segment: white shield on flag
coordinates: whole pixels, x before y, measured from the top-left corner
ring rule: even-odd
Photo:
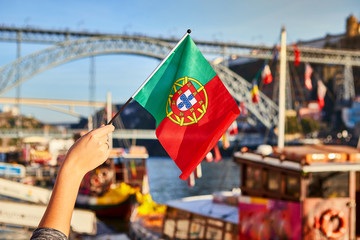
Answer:
[[[197,101],[194,96],[188,88],[177,100],[177,107],[178,107],[180,111],[186,111],[191,108],[191,107],[197,103]]]

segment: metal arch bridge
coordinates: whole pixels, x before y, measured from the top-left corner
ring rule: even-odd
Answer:
[[[16,60],[0,69],[0,95],[23,82],[36,74],[63,63],[84,57],[102,54],[117,53],[124,53],[137,54],[151,57],[161,59],[168,53],[175,43],[175,39],[163,39],[138,36],[105,35],[67,34],[50,32],[49,36],[67,36],[65,40],[69,40],[64,42],[54,39],[47,40],[48,42],[57,43],[57,45]],[[278,110],[276,104],[263,94],[259,94],[259,104],[250,104],[251,100],[250,94],[251,84],[241,77],[224,66],[212,64],[215,70],[222,80],[232,95],[239,101],[244,101],[252,115],[269,128],[274,127],[277,123],[277,116]],[[235,55],[239,57],[262,59],[267,59],[272,55],[273,47],[227,43],[196,42],[201,51],[205,54],[213,54],[225,56]],[[306,48],[299,48],[302,54],[302,61],[312,63],[318,63],[344,65],[347,70],[352,66],[360,66],[360,53],[348,51],[330,50]],[[15,41],[34,41],[35,34],[46,34],[38,31],[32,32],[8,30],[0,27],[0,33],[8,33],[7,37],[0,34],[0,40]],[[287,57],[289,61],[294,60],[294,49],[289,47],[287,51]],[[354,94],[353,82],[349,81],[345,86],[350,86],[347,91],[350,96]]]
[[[21,58],[1,68],[0,69],[0,95],[35,75],[50,68],[79,58],[102,54],[125,53],[135,54],[147,56],[159,59],[163,59],[172,48],[173,44],[155,39],[142,37],[130,37],[103,37],[83,38],[65,42]],[[260,103],[256,105],[250,104],[251,98],[250,94],[251,84],[241,77],[227,68],[221,65],[213,65],[212,66],[222,80],[229,91],[238,101],[244,101],[248,106],[249,111],[267,127],[271,128],[276,125],[277,107],[268,97],[260,92]]]

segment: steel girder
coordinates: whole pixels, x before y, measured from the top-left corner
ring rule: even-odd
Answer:
[[[298,47],[301,54],[301,61],[304,62],[322,64],[346,65],[355,66],[360,66],[360,51],[341,50],[325,49],[302,47]],[[275,47],[260,46],[254,45],[246,45],[240,44],[225,46],[219,45],[216,49],[215,46],[209,46],[203,45],[196,43],[201,49],[203,53],[226,53],[232,56],[239,57],[251,58],[256,59],[267,59],[271,58]],[[294,61],[295,59],[294,46],[287,46],[287,61]]]
[[[60,30],[56,31],[57,30],[50,30],[31,28],[32,27],[24,28],[20,28],[5,26],[0,26],[0,41],[18,42],[17,41],[37,43],[54,44],[70,40],[76,40],[74,39],[93,37],[103,36],[109,34],[91,33],[80,31],[77,32],[65,30],[64,31]]]
[[[137,35],[130,36],[128,35],[120,35],[101,33],[94,33],[82,31],[56,30],[37,29],[29,27],[27,28],[20,28],[4,26],[0,26],[0,41],[48,43],[53,44],[57,44],[65,41],[93,37],[97,37],[101,38],[108,37],[116,39],[119,38],[132,38],[147,39],[151,41],[167,42],[174,45],[178,40],[173,38],[160,38],[148,37]],[[212,54],[224,56],[233,56],[260,59],[267,59],[272,56],[272,54],[274,47],[259,45],[232,43],[201,41],[196,41],[197,45],[204,54]],[[352,50],[344,50],[326,49],[303,47],[299,46],[298,48],[301,53],[301,61],[304,62],[324,64],[332,64],[341,65],[360,66],[360,52]],[[287,46],[287,57],[288,61],[294,61],[294,50],[293,46]]]

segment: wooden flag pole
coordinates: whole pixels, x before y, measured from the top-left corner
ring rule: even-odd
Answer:
[[[153,76],[159,69],[164,63],[171,55],[180,44],[191,32],[191,31],[189,28],[187,31],[181,39],[176,45],[167,55],[157,67],[150,75],[142,84],[136,91],[127,101],[122,107],[107,124],[108,125],[112,124],[112,123],[116,118],[123,110],[133,99],[138,93]]]

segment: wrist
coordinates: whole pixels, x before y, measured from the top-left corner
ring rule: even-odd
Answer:
[[[72,180],[77,182],[81,182],[83,178],[87,172],[79,167],[71,163],[75,161],[65,161],[68,159],[65,159],[65,160],[61,167],[59,171],[59,174],[66,176],[68,178],[72,179]]]

